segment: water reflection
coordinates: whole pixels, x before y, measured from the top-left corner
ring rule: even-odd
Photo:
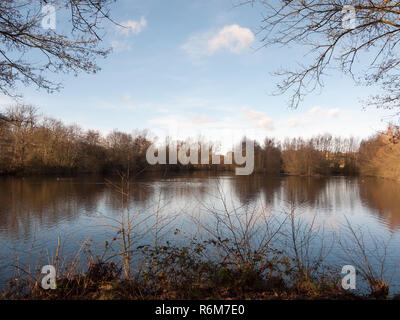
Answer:
[[[88,177],[86,179],[82,178],[67,179],[47,178],[2,178],[0,182],[0,232],[3,237],[18,237],[18,235],[26,237],[31,235],[34,232],[33,225],[39,229],[51,227],[57,225],[62,221],[71,221],[79,218],[79,208],[89,211],[94,210],[104,194],[105,187],[104,182]]]
[[[235,195],[242,204],[248,204],[259,199],[262,194],[264,197],[265,203],[271,206],[274,204],[275,197],[281,185],[282,179],[278,177],[259,175],[253,176],[239,176],[231,179],[231,181]]]
[[[141,177],[132,183],[131,200],[134,205],[143,207],[156,201],[159,196],[172,201],[186,203],[196,200],[203,202],[215,195],[215,186],[217,182],[224,181],[223,188],[225,193],[233,193],[230,195],[244,205],[263,199],[266,204],[273,207],[283,201],[298,205],[307,204],[307,206],[335,212],[340,210],[351,212],[361,203],[371,213],[376,215],[392,229],[400,228],[400,184],[389,180],[366,178],[343,178],[267,177],[262,175],[237,177],[233,176],[217,176],[205,173],[193,173],[185,175],[179,175],[168,177],[151,176]],[[19,235],[29,235],[32,231],[32,223],[38,228],[53,227],[63,222],[79,219],[82,212],[95,212],[103,208],[102,204],[107,203],[108,210],[118,211],[120,207],[120,197],[113,187],[108,185],[103,177],[94,176],[71,178],[1,178],[0,183],[0,232],[3,237]],[[118,184],[117,179],[112,182]]]
[[[362,202],[367,206],[372,209],[374,213],[378,215],[381,221],[387,225],[391,230],[400,228],[400,184],[390,180],[371,178],[364,178],[359,180],[359,196]]]
[[[209,173],[196,172],[169,176],[148,175],[137,177],[131,184],[130,206],[142,214],[152,214],[160,199],[169,205],[165,207],[166,214],[179,216],[174,223],[181,229],[187,228],[188,235],[192,222],[187,216],[199,211],[202,204],[208,204],[216,200],[219,188],[236,203],[245,207],[259,202],[268,206],[272,212],[280,212],[289,202],[304,210],[323,217],[340,229],[339,215],[350,215],[356,223],[364,224],[383,235],[399,231],[400,225],[400,184],[392,181],[376,179],[336,177],[327,178],[283,177],[268,177],[261,175],[250,176],[216,175]],[[93,216],[99,215],[116,216],[120,213],[121,198],[114,188],[106,183],[104,177],[96,176],[82,176],[73,178],[13,178],[9,177],[0,179],[0,258],[8,257],[15,248],[24,253],[33,241],[38,242],[41,250],[55,251],[57,235],[69,234],[74,241],[66,242],[66,249],[75,250],[81,240],[91,237],[103,243],[112,237]],[[0,262],[0,268],[7,264],[5,260]],[[118,179],[111,179],[113,183],[118,184]],[[0,283],[3,276],[0,269]]]

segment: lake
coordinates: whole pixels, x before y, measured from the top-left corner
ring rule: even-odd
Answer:
[[[324,239],[331,243],[326,258],[326,263],[339,266],[348,263],[344,249],[347,242],[338,243],[335,239],[349,237],[348,225],[362,235],[366,250],[373,254],[379,254],[382,247],[376,248],[377,243],[386,243],[386,271],[392,290],[400,291],[400,279],[397,269],[400,252],[400,184],[392,181],[370,178],[346,177],[315,178],[299,177],[268,177],[261,175],[240,177],[228,174],[217,175],[201,172],[162,176],[153,173],[135,178],[131,185],[129,207],[137,222],[137,245],[154,244],[154,213],[157,212],[163,228],[158,235],[160,242],[170,241],[176,244],[185,244],[194,236],[203,239],[208,237],[202,226],[212,224],[212,211],[224,208],[221,198],[231,208],[259,213],[268,211],[268,215],[282,220],[293,207],[303,221],[314,224],[311,232],[319,233],[320,237],[312,245],[317,246]],[[4,286],[7,280],[13,276],[17,266],[21,269],[52,261],[57,249],[57,238],[61,239],[61,255],[66,259],[73,258],[85,241],[89,248],[80,252],[82,259],[90,255],[101,255],[117,233],[115,220],[121,213],[121,196],[114,187],[101,176],[89,176],[68,177],[32,177],[26,178],[0,177],[0,286]],[[276,247],[284,246],[277,240]],[[111,183],[119,183],[116,177]]]

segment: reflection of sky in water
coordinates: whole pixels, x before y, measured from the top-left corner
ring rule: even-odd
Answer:
[[[154,217],[148,217],[159,209],[160,217],[167,226],[161,233],[161,241],[169,240],[174,243],[185,244],[194,236],[205,239],[205,235],[195,222],[195,218],[207,225],[212,224],[214,220],[208,212],[209,207],[220,211],[223,207],[220,198],[225,198],[228,209],[249,210],[266,210],[278,220],[284,218],[292,202],[304,222],[315,221],[314,231],[322,232],[327,247],[332,247],[326,259],[330,264],[343,265],[346,259],[340,246],[332,237],[346,239],[346,218],[364,233],[366,246],[376,253],[371,237],[384,242],[391,238],[387,251],[387,264],[393,273],[400,251],[400,185],[390,181],[370,179],[335,177],[328,179],[288,177],[280,178],[270,178],[262,176],[248,177],[238,177],[226,175],[218,177],[202,173],[178,175],[171,178],[152,176],[141,177],[132,184],[130,210],[131,214],[144,221],[138,229],[148,232],[143,238],[139,238],[137,244],[152,244],[154,240],[153,231]],[[0,278],[2,282],[11,276],[9,265],[16,264],[16,257],[22,266],[26,263],[37,264],[39,255],[46,263],[49,256],[51,261],[55,254],[58,235],[62,240],[61,254],[70,259],[86,239],[91,239],[91,249],[93,253],[103,253],[106,241],[111,241],[117,232],[104,225],[104,221],[115,226],[110,219],[117,218],[120,213],[120,195],[106,185],[101,177],[88,176],[62,179],[50,178],[1,178],[0,183]],[[400,289],[400,277],[394,277],[390,283]],[[316,248],[320,247],[323,238],[317,238],[312,245]],[[284,240],[280,239],[276,246],[284,246]],[[181,231],[174,235],[176,229]]]

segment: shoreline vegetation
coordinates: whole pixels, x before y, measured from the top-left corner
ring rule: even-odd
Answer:
[[[324,247],[324,235],[318,235],[314,221],[306,222],[293,206],[286,211],[284,221],[276,221],[273,214],[263,207],[244,212],[242,208],[230,208],[219,189],[223,209],[208,208],[207,214],[214,222],[203,226],[201,221],[194,221],[208,236],[206,240],[192,239],[188,245],[175,246],[161,240],[161,232],[169,222],[160,215],[160,202],[157,210],[147,218],[139,217],[130,209],[131,178],[145,171],[169,172],[198,170],[217,171],[233,171],[236,165],[147,165],[146,150],[153,142],[146,132],[126,133],[115,131],[104,137],[97,131],[85,131],[75,125],[68,126],[59,121],[39,116],[37,110],[30,106],[12,106],[7,109],[0,124],[0,174],[11,175],[103,173],[104,174],[120,173],[120,184],[109,181],[109,186],[117,192],[121,200],[121,215],[109,222],[111,229],[116,230],[115,238],[105,243],[105,254],[94,254],[84,242],[77,255],[85,251],[86,266],[82,268],[82,262],[75,258],[68,262],[58,249],[55,258],[49,259],[57,268],[57,289],[45,291],[41,287],[40,266],[18,267],[14,277],[0,294],[0,299],[350,299],[398,299],[396,293],[389,293],[390,286],[385,277],[385,257],[370,256],[357,233],[350,223],[346,226],[351,242],[339,242],[349,264],[354,265],[367,290],[362,294],[344,290],[341,286],[341,270],[323,263],[329,246]],[[387,130],[361,142],[353,138],[335,138],[329,135],[321,135],[310,139],[294,138],[281,142],[266,138],[263,145],[255,144],[254,157],[254,172],[267,175],[291,175],[320,177],[334,175],[359,175],[383,177],[396,180],[400,179],[400,128],[390,125]],[[154,242],[140,245],[139,241],[146,233],[154,236]],[[201,142],[189,140],[178,142],[178,146]],[[373,238],[376,247],[385,249],[386,245]],[[276,243],[284,244],[283,249],[274,247]],[[315,242],[322,246],[315,253]],[[147,230],[140,229],[141,224],[146,225]],[[106,254],[112,246],[112,255]],[[145,222],[152,221],[150,228]]]
[[[30,276],[22,281],[10,280],[7,288],[0,293],[0,300],[77,300],[193,300],[224,300],[228,299],[287,300],[295,299],[320,300],[326,299],[343,300],[388,299],[388,286],[383,282],[383,289],[377,286],[377,290],[364,295],[356,294],[351,291],[344,290],[340,285],[340,280],[332,273],[327,273],[319,276],[300,273],[292,266],[289,258],[278,254],[270,261],[254,265],[250,262],[241,266],[231,266],[226,262],[217,262],[210,260],[204,260],[203,255],[205,250],[203,245],[199,243],[191,247],[183,247],[160,246],[157,250],[153,247],[145,247],[147,268],[142,270],[130,278],[126,278],[123,272],[123,267],[116,263],[97,260],[89,261],[85,271],[66,272],[56,280],[56,290],[44,290],[41,286],[39,269],[37,273],[39,281]],[[278,270],[279,264],[286,265],[286,270],[282,271]],[[396,296],[389,299],[397,299],[400,297]]]
[[[324,264],[325,248],[318,248],[318,255],[312,255],[312,233],[313,223],[304,226],[293,211],[288,213],[288,219],[274,226],[270,221],[265,221],[268,230],[260,243],[254,244],[252,234],[256,225],[248,220],[246,233],[242,233],[233,227],[228,227],[231,238],[221,238],[218,229],[209,230],[209,240],[203,241],[194,238],[187,246],[175,246],[168,242],[158,244],[156,234],[154,244],[131,247],[132,242],[129,226],[125,226],[120,233],[122,242],[119,252],[110,257],[119,257],[112,262],[105,252],[95,255],[91,250],[89,244],[84,243],[72,260],[66,261],[60,252],[60,238],[54,258],[46,257],[57,269],[56,288],[52,290],[43,290],[42,283],[41,265],[24,268],[19,267],[5,289],[0,292],[0,300],[179,300],[245,300],[249,299],[266,300],[400,300],[400,294],[389,293],[391,287],[384,276],[384,266],[386,255],[381,257],[380,265],[374,264],[365,248],[361,245],[346,250],[347,260],[357,266],[357,289],[362,281],[366,289],[364,292],[343,289],[341,269]],[[285,227],[286,223],[291,227],[282,234],[282,241],[287,240],[287,249],[279,250],[273,247],[272,241]],[[82,267],[81,251],[87,251],[86,266]],[[360,240],[350,225],[348,230],[354,237],[354,244]],[[215,219],[226,219],[225,214]]]
[[[179,141],[158,141],[146,131],[127,133],[116,130],[105,136],[95,130],[84,130],[77,125],[68,125],[59,120],[40,115],[36,107],[20,104],[0,109],[0,175],[68,175],[89,174],[120,175],[120,183],[105,180],[120,198],[120,213],[104,222],[116,234],[104,245],[104,252],[94,252],[86,240],[71,259],[63,255],[60,235],[56,251],[43,258],[57,269],[57,289],[42,290],[41,261],[34,265],[16,265],[16,273],[4,290],[0,288],[0,299],[291,299],[400,299],[400,292],[393,292],[385,271],[388,266],[388,243],[379,238],[364,239],[368,235],[347,220],[340,232],[345,236],[330,243],[313,219],[303,219],[301,208],[290,202],[280,217],[264,207],[231,206],[219,189],[220,208],[204,203],[207,223],[194,218],[193,222],[204,234],[204,239],[194,238],[176,246],[161,239],[173,217],[163,216],[161,199],[155,202],[156,211],[136,213],[131,206],[132,178],[146,171],[171,172],[202,170],[212,172],[233,172],[238,166],[224,161],[230,157],[221,154],[219,141],[212,142],[211,160],[215,155],[222,160],[221,165],[148,165],[145,151],[157,141],[160,148],[174,142],[181,151],[192,145],[202,146],[202,138]],[[174,6],[159,7],[153,16],[149,7],[140,7],[143,17],[134,21],[136,13],[123,6],[113,15],[114,0],[65,1],[62,6],[48,1],[0,1],[0,40],[2,44],[0,66],[0,90],[5,97],[17,98],[22,85],[52,93],[62,88],[60,74],[95,74],[101,70],[96,60],[109,56],[116,42],[123,49],[129,48],[130,36],[136,36],[150,24],[149,32],[137,41],[140,51],[131,59],[142,66],[135,76],[138,80],[166,67],[177,75],[188,73],[187,85],[164,87],[161,93],[186,99],[178,94],[188,87],[192,92],[200,81],[229,82],[232,88],[249,87],[249,80],[240,75],[230,82],[232,70],[240,65],[221,55],[208,66],[215,71],[203,77],[204,72],[189,69],[170,48],[183,48],[189,60],[193,50],[209,56],[221,50],[236,54],[243,50],[243,56],[236,55],[254,87],[260,87],[257,70],[263,58],[246,57],[246,50],[260,40],[258,47],[283,46],[273,54],[277,65],[289,67],[278,71],[277,94],[289,94],[289,106],[297,108],[305,96],[321,88],[328,70],[335,70],[334,75],[351,75],[355,83],[373,91],[365,105],[398,112],[400,97],[398,44],[400,37],[398,1],[362,1],[356,6],[343,6],[345,1],[262,1],[259,5],[246,0],[259,14],[226,14],[224,7]],[[361,141],[324,134],[309,138],[295,137],[281,141],[266,137],[254,147],[254,174],[317,177],[336,176],[371,176],[400,181],[400,126],[388,125],[387,129]],[[103,78],[115,82],[96,98],[101,100],[132,77],[130,70],[115,77],[128,64],[114,56],[114,62],[104,65],[106,70]],[[342,289],[342,267],[345,263],[357,269],[357,286],[366,287],[363,294]],[[168,35],[168,54],[160,56],[161,40],[156,50],[151,50],[154,34],[161,29]],[[160,12],[166,15],[177,10],[185,13],[185,19],[165,30],[166,19],[159,19]],[[346,101],[353,101],[353,95],[341,77],[332,82],[336,95],[339,90]],[[340,266],[325,264],[334,244],[341,250]],[[163,83],[149,81],[137,89],[155,93]],[[203,95],[211,94],[218,102],[225,92],[215,93],[217,88],[206,85]],[[285,50],[288,45],[300,55],[300,68]],[[229,62],[224,68],[212,68],[221,58]],[[260,12],[262,17],[256,35],[252,30]],[[207,30],[222,27],[214,36],[209,39]],[[93,83],[91,90],[105,88],[105,84]],[[199,30],[208,14],[209,26]],[[249,138],[244,137],[236,143],[241,147]],[[69,98],[85,96],[84,89]],[[254,91],[241,90],[243,98]],[[157,65],[146,69],[157,58]],[[183,24],[186,31],[178,34]],[[250,20],[253,27],[244,26]],[[309,53],[305,62],[304,52]]]
[[[129,134],[115,130],[103,138],[99,131],[89,130],[85,131],[76,125],[66,125],[56,119],[40,116],[36,107],[24,105],[16,105],[5,108],[0,121],[0,175],[44,175],[49,174],[70,175],[84,173],[114,174],[129,169],[134,175],[146,171],[170,172],[199,170],[216,171],[233,171],[237,165],[224,164],[224,156],[220,155],[221,165],[192,165],[172,164],[150,166],[146,160],[146,152],[155,139],[150,139],[147,130]],[[266,137],[262,145],[255,143],[254,158],[254,172],[270,175],[322,176],[339,175],[359,175],[381,177],[400,181],[400,128],[389,124],[386,131],[377,133],[373,136],[361,142],[354,138],[333,137],[328,134],[316,136],[308,139],[294,138],[279,141]],[[200,145],[203,141],[189,139],[185,141],[176,141],[178,148],[195,144]],[[210,158],[218,152],[219,143],[208,142],[211,148]],[[167,137],[165,145],[171,142]]]
[[[176,217],[163,213],[162,209],[165,205],[160,201],[153,211],[144,216],[129,205],[132,191],[129,170],[119,181],[108,184],[120,198],[120,214],[115,217],[102,217],[104,225],[115,232],[115,237],[105,242],[103,249],[93,249],[90,239],[83,242],[79,249],[71,256],[63,254],[63,242],[59,236],[57,249],[38,260],[37,264],[15,264],[15,275],[0,293],[0,299],[59,300],[77,299],[104,300],[133,299],[137,300],[212,299],[271,299],[287,300],[291,299],[312,300],[332,299],[337,300],[400,299],[398,292],[391,292],[390,276],[387,269],[387,250],[390,241],[379,239],[351,224],[347,218],[341,229],[341,237],[330,237],[314,218],[306,218],[293,202],[287,204],[282,216],[274,215],[269,208],[259,204],[252,206],[238,206],[229,202],[218,183],[215,196],[220,205],[202,203],[208,218],[204,221],[194,215],[192,222],[202,232],[188,237],[184,242],[164,239],[166,235],[179,235],[181,231],[170,226]],[[57,270],[56,287],[53,291],[42,289],[42,266],[52,264]],[[342,267],[351,264],[357,271],[356,290],[346,290],[342,287],[344,274]],[[331,265],[326,261],[334,245],[341,247],[340,265]],[[372,243],[373,250],[367,247],[365,241]]]

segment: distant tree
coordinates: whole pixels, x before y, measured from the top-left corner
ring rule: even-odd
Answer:
[[[309,176],[316,175],[323,176],[335,174],[339,174],[354,175],[358,173],[357,161],[359,144],[354,138],[348,138],[344,139],[340,137],[335,138],[328,134],[315,136],[306,140],[301,138],[285,139],[282,145],[282,149],[281,153],[283,170],[286,174]]]
[[[102,143],[102,138],[100,132],[92,130],[89,130],[83,134],[80,140],[79,157],[79,165],[81,170],[87,172],[101,172],[103,168],[104,162],[105,157],[106,159],[106,150]]]
[[[400,128],[392,125],[390,125],[385,131],[363,141],[360,146],[359,165],[361,174],[368,176],[375,176],[398,180],[400,180]]]
[[[51,92],[60,88],[61,84],[49,78],[46,72],[56,73],[65,72],[72,72],[76,74],[81,71],[95,74],[99,69],[95,61],[97,57],[105,57],[110,50],[99,48],[101,24],[103,20],[110,20],[109,11],[110,4],[116,0],[63,0],[52,2],[44,0],[8,0],[0,2],[0,89],[3,94],[10,96],[16,96],[15,90],[18,83],[23,83],[27,85],[33,84],[40,88]],[[56,29],[46,29],[42,27],[42,21],[46,16],[46,12],[41,9],[49,3],[69,15],[69,25],[57,25]]]
[[[310,64],[302,64],[296,69],[278,71],[277,75],[283,78],[278,85],[278,93],[290,93],[290,106],[296,108],[306,94],[318,88],[323,86],[323,75],[333,68],[337,68],[346,74],[350,74],[357,83],[368,85],[377,84],[382,86],[383,92],[369,98],[366,104],[388,109],[395,109],[400,107],[400,5],[398,1],[383,0],[379,1],[369,0],[356,0],[352,1],[340,0],[267,0],[249,0],[244,3],[261,2],[266,11],[262,22],[260,34],[263,46],[299,44],[309,49]],[[346,5],[352,5],[355,10],[355,25],[351,24],[352,13]]]
[[[6,111],[6,117],[12,121],[13,125],[9,126],[9,131],[11,135],[12,139],[14,159],[13,160],[15,166],[21,168],[25,166],[31,150],[32,148],[33,139],[32,139],[37,122],[38,119],[37,110],[35,107],[28,105],[19,105],[15,106],[9,106]]]
[[[281,171],[281,151],[278,143],[274,139],[265,138],[263,146],[259,145],[255,140],[254,147],[254,157],[255,161],[254,166],[254,172],[258,172],[263,173],[270,175],[279,175]]]
[[[264,140],[264,144],[263,148],[265,156],[265,172],[268,174],[281,174],[282,158],[281,151],[279,143],[278,143],[273,139],[265,138]]]

